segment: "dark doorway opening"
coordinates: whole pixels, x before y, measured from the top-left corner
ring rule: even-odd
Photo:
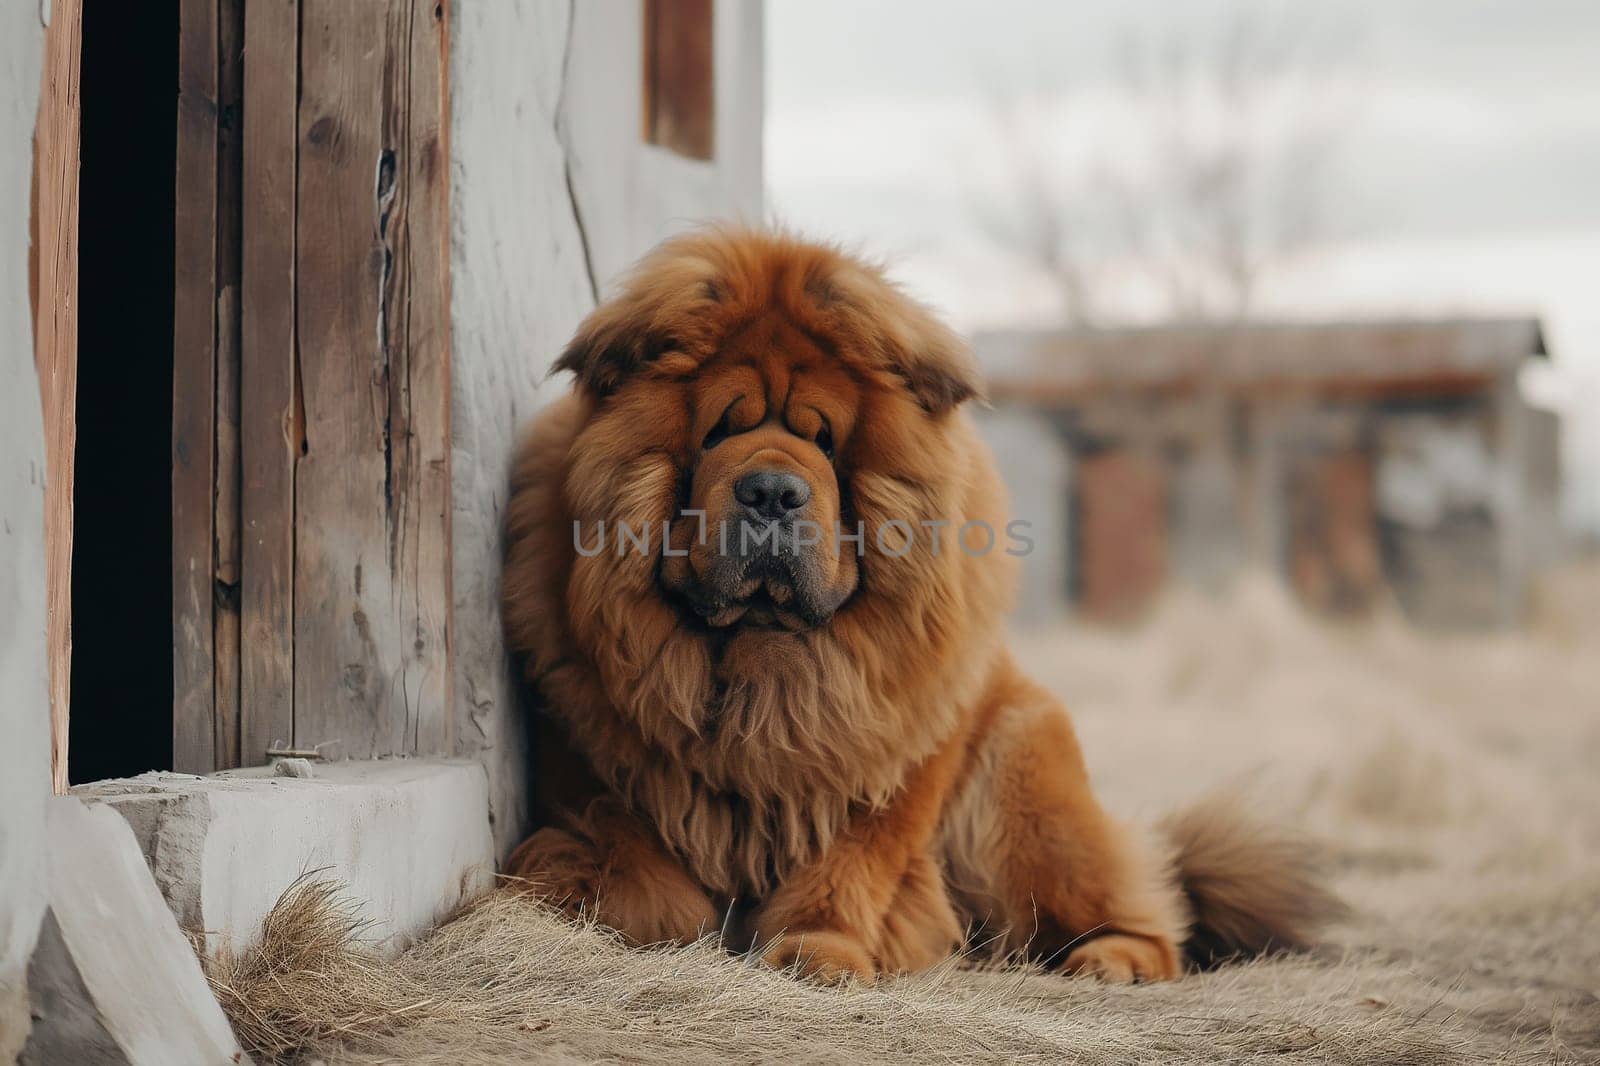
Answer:
[[[69,777],[73,783],[172,767],[171,445],[172,434],[174,205],[178,22],[177,0],[88,0],[83,14],[77,402],[73,534]]]

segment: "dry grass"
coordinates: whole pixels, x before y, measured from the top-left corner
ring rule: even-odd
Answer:
[[[359,1063],[901,1061],[1176,1062],[1274,1059],[1369,1063],[1600,1061],[1600,611],[1600,571],[1588,570],[1551,587],[1536,629],[1524,634],[1449,638],[1416,636],[1391,618],[1349,631],[1306,621],[1266,582],[1247,583],[1225,605],[1180,595],[1132,635],[1069,627],[1026,637],[1020,651],[1072,703],[1100,789],[1116,810],[1149,817],[1211,788],[1245,781],[1267,809],[1315,832],[1332,850],[1355,915],[1317,952],[1237,966],[1163,985],[1115,989],[1027,970],[953,966],[872,988],[832,989],[803,984],[706,945],[680,950],[629,951],[601,930],[566,923],[510,891],[493,895],[396,960],[381,963],[362,949],[359,929],[328,886],[302,882],[279,905],[258,949],[210,964],[213,981],[244,1042],[261,1058]]]

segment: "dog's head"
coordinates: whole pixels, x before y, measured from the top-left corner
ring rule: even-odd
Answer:
[[[567,488],[577,522],[579,581],[650,581],[656,593],[710,629],[741,632],[802,630],[823,626],[862,590],[878,559],[899,559],[950,503],[947,488],[955,463],[944,427],[952,411],[980,389],[975,367],[959,339],[872,267],[828,247],[764,233],[707,230],[670,240],[647,257],[626,280],[619,294],[587,317],[556,366],[574,373],[592,411],[574,443]],[[886,571],[877,585],[891,593],[897,579]]]

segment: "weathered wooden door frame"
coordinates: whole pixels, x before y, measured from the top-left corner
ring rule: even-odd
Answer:
[[[79,167],[80,152],[82,0],[55,0],[46,29],[41,84],[35,134],[31,221],[30,287],[34,326],[34,355],[41,393],[46,457],[45,488],[47,616],[47,647],[50,699],[52,784],[58,794],[67,791],[67,772],[71,634],[72,501],[76,419]]]
[[[433,0],[180,0],[173,458],[174,768],[194,772],[262,763],[275,745],[355,756],[450,752],[450,422],[446,79],[448,9]]]

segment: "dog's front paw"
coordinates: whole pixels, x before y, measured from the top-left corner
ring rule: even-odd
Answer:
[[[1072,951],[1061,967],[1069,974],[1092,976],[1109,983],[1130,983],[1136,981],[1170,980],[1179,976],[1181,969],[1175,945],[1165,938],[1150,938],[1125,934],[1108,934],[1096,938]]]
[[[801,976],[824,983],[835,984],[853,980],[872,984],[876,971],[872,958],[856,939],[846,934],[828,931],[781,934],[766,947],[761,956],[764,962],[777,969],[793,969]]]

